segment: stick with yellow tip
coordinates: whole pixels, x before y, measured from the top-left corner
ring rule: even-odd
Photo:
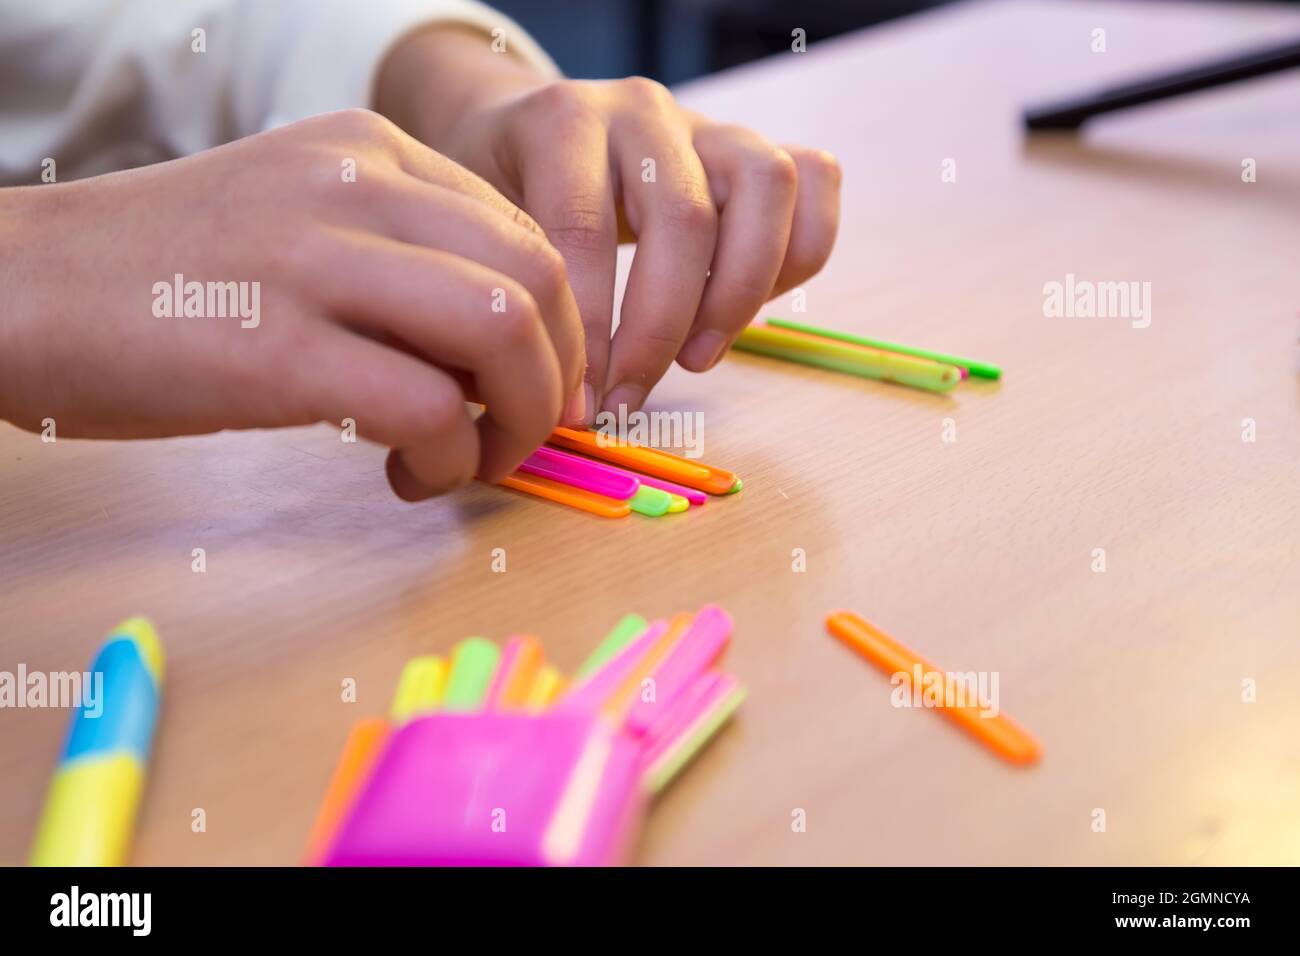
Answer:
[[[560,696],[568,686],[568,681],[557,667],[545,663],[538,672],[526,699],[525,708],[530,711],[535,712],[544,710]]]
[[[82,704],[76,709],[60,763],[54,774],[34,842],[30,861],[33,866],[118,866],[126,862],[145,784],[147,764],[157,720],[165,656],[150,621],[139,616],[125,622],[112,632],[91,665],[89,686],[82,686]]]
[[[392,723],[399,726],[419,715],[437,710],[441,703],[447,679],[448,668],[445,660],[432,654],[413,658],[404,666],[390,711]]]

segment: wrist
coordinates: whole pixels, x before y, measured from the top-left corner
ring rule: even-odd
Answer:
[[[18,402],[23,386],[20,380],[24,368],[29,364],[23,355],[30,331],[28,326],[31,313],[32,285],[41,266],[37,264],[40,254],[37,245],[49,224],[41,210],[50,191],[61,187],[44,185],[0,189],[0,260],[6,264],[0,275],[0,300],[6,303],[0,318],[0,419],[19,424]]]
[[[515,54],[493,50],[493,38],[485,33],[459,24],[439,24],[417,32],[398,44],[381,63],[376,88],[374,108],[430,147],[444,152],[457,123],[492,104],[547,83],[553,78]]]

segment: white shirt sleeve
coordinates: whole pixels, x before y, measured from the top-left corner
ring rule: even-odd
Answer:
[[[36,184],[51,159],[60,181],[190,154],[258,131],[328,111],[352,107],[372,107],[375,76],[387,53],[408,34],[436,22],[454,22],[478,29],[550,75],[559,75],[554,63],[522,29],[504,15],[471,0],[0,0],[0,185]]]

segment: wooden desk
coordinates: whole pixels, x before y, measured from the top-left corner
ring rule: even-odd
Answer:
[[[947,399],[737,354],[704,378],[673,372],[656,395],[658,407],[704,411],[707,460],[742,473],[746,491],[681,519],[608,522],[486,487],[412,507],[389,496],[377,448],[342,444],[331,427],[134,444],[56,442],[0,430],[0,669],[82,669],[108,626],[136,611],[154,617],[169,650],[165,710],[134,860],[142,864],[294,863],[348,726],[361,714],[384,711],[403,661],[471,634],[538,633],[559,663],[571,668],[623,611],[662,615],[715,600],[736,615],[731,666],[752,691],[737,720],[655,808],[636,859],[646,864],[887,863],[1300,863],[1300,402],[1295,317],[1300,295],[1300,74],[1279,77],[1106,120],[1081,141],[1026,146],[1017,124],[1023,104],[1300,31],[1300,11],[1246,6],[1010,3],[947,8],[710,79],[682,91],[693,107],[837,152],[846,170],[844,228],[835,258],[808,290],[807,320],[994,360],[1009,370],[1002,385],[967,385]],[[824,613],[852,606],[950,669],[998,671],[1002,707],[1042,737],[1047,758],[1030,772],[1004,766],[934,714],[890,707],[888,681],[823,633]],[[0,863],[23,859],[67,720],[65,711],[0,712]],[[1043,286],[1070,273],[1094,281],[1150,281],[1153,323],[1043,317]],[[1089,52],[1091,29],[1107,29],[1108,53]],[[355,678],[360,702],[340,703],[340,681]],[[1242,158],[1257,160],[1258,182],[1241,182]],[[791,572],[792,548],[807,550],[807,573]],[[506,548],[507,573],[491,572],[491,550]],[[207,573],[190,571],[195,547],[207,549]],[[207,833],[191,833],[192,809],[206,810]],[[943,159],[957,160],[957,183],[941,182]],[[1242,703],[1242,680],[1257,681],[1258,702]],[[1107,832],[1092,833],[1093,808],[1106,810]],[[1092,572],[1093,548],[1106,549],[1106,573]],[[944,418],[956,421],[957,442],[940,441]],[[1258,440],[1242,442],[1242,419],[1255,419]],[[806,811],[807,832],[791,832],[793,809]]]

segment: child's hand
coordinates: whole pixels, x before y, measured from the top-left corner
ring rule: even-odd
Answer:
[[[354,419],[359,434],[391,447],[387,473],[396,492],[409,501],[452,489],[477,474],[490,481],[505,476],[560,423],[582,415],[583,332],[562,259],[531,220],[479,178],[412,139],[376,113],[352,111],[323,116],[173,162],[78,182],[0,191],[0,302],[0,416],[32,431],[52,417],[58,437],[148,437]],[[172,302],[177,273],[206,289],[190,309],[232,317],[185,317],[188,296]],[[487,403],[488,412],[474,423],[463,404],[467,397]]]
[[[379,79],[377,106],[418,137],[486,178],[539,222],[565,259],[586,332],[588,423],[599,408],[638,407],[674,360],[694,372],[711,368],[764,302],[814,275],[828,258],[838,225],[840,171],[833,157],[823,151],[776,146],[752,131],[711,121],[682,109],[663,86],[641,78],[609,82],[548,81],[522,62],[490,50],[488,39],[459,29],[435,28],[410,38],[390,56]],[[638,242],[617,333],[610,344],[617,244],[634,236]]]

